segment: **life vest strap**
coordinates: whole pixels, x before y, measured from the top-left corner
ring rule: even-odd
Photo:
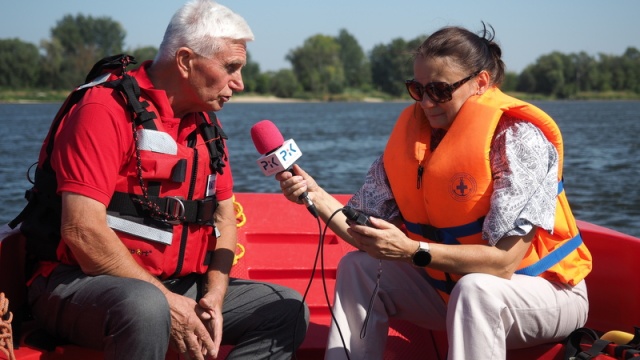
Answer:
[[[201,200],[192,200],[180,199],[173,197],[161,197],[149,196],[149,199],[159,206],[160,209],[164,209],[168,213],[182,213],[183,223],[189,223],[213,226],[213,216],[217,206],[217,202],[215,196],[211,196]],[[148,217],[147,212],[135,201],[136,195],[129,194],[121,192],[115,192],[112,198],[107,210],[115,212],[123,216],[131,216],[141,218]]]
[[[524,268],[518,270],[514,273],[531,276],[537,276],[558,263],[568,255],[579,247],[584,241],[579,233],[575,237],[560,246],[533,264]]]
[[[454,245],[459,244],[458,238],[473,235],[481,232],[484,220],[484,217],[467,224],[453,227],[439,228],[426,224],[413,223],[405,220],[404,223],[408,231],[422,236],[436,242],[445,244]]]
[[[430,276],[428,272],[425,272],[426,278],[430,285],[440,292],[448,294],[451,294],[452,291],[454,286],[455,286],[456,282],[454,281],[449,277],[445,280],[436,279]]]
[[[198,126],[205,142],[210,156],[210,166],[212,170],[220,174],[223,174],[223,168],[226,166],[223,160],[225,155],[224,150],[224,144],[223,140],[227,140],[228,138],[220,125],[214,112],[208,112],[209,118],[211,119],[211,123],[204,121],[204,114],[201,113],[202,122]]]
[[[145,129],[158,130],[153,120],[157,118],[155,113],[146,109],[150,104],[146,101],[140,101],[141,92],[137,81],[130,75],[126,73],[123,73],[121,78],[104,84],[106,87],[113,88],[121,92],[126,99],[126,107],[134,114],[133,119],[136,125],[142,125]]]
[[[439,243],[448,244],[459,244],[458,238],[481,233],[483,224],[485,218],[483,217],[470,223],[453,227],[444,228],[440,228],[427,224],[413,223],[405,220],[404,223],[408,231],[422,236]],[[564,191],[564,186],[562,178],[558,183],[558,195]]]
[[[558,195],[562,193],[564,190],[564,184],[563,179],[558,182]]]
[[[570,253],[578,248],[583,242],[581,235],[579,234],[541,259],[537,262],[514,273],[518,274],[532,276],[538,276],[562,260]],[[450,294],[455,283],[454,281],[441,280],[433,278],[429,274],[425,272],[427,281],[436,289],[444,293]]]

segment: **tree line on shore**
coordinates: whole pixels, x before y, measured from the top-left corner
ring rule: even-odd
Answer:
[[[411,53],[428,35],[420,35],[408,40],[397,38],[386,44],[377,44],[367,55],[359,44],[356,38],[345,29],[340,29],[337,36],[318,34],[306,39],[302,45],[290,50],[285,59],[291,64],[291,68],[262,72],[259,64],[248,54],[247,65],[243,70],[245,92],[287,98],[336,100],[361,98],[370,96],[391,99],[405,97],[404,80],[412,77],[412,64]],[[124,49],[125,31],[121,24],[108,17],[96,17],[79,15],[66,15],[51,28],[51,37],[37,45],[14,38],[0,39],[0,91],[32,89],[45,90],[69,90],[84,82],[84,78],[95,62],[106,56],[122,53],[132,54],[140,63],[155,56],[157,48],[153,46]],[[573,99],[590,94],[600,94],[599,97],[640,98],[640,50],[629,46],[622,55],[599,54],[595,57],[584,52],[565,54],[557,51],[541,56],[519,73],[507,72],[501,88],[507,92],[516,92],[548,98]]]

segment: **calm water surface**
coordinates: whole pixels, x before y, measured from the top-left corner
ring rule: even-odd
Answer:
[[[255,162],[259,156],[251,140],[249,131],[252,125],[261,120],[268,119],[274,122],[285,138],[293,138],[304,153],[298,163],[328,191],[334,193],[352,193],[358,189],[370,164],[383,150],[389,133],[399,112],[410,103],[312,103],[262,104],[230,103],[218,114],[230,139],[228,143],[235,179],[235,190],[239,192],[279,192],[279,187],[273,179],[264,177]],[[563,101],[534,103],[553,117],[561,128],[565,143],[565,189],[577,218],[640,237],[640,139],[640,101]],[[0,195],[4,202],[0,209],[0,223],[4,224],[13,218],[24,206],[23,193],[30,186],[25,174],[30,165],[36,161],[39,149],[52,119],[61,104],[0,104],[0,131],[4,141],[0,142]]]

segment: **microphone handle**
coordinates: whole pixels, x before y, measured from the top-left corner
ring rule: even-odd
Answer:
[[[305,205],[309,212],[316,218],[320,217],[314,204],[309,197],[307,192],[306,191],[299,195],[298,199],[304,202]],[[293,170],[291,166],[286,171],[290,172],[292,175],[296,175]]]

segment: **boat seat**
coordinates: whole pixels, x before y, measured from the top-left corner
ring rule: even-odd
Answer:
[[[238,230],[238,241],[245,249],[244,254],[233,268],[231,276],[273,282],[292,287],[303,294],[311,275],[318,242],[318,229],[314,218],[299,206],[288,202],[282,195],[238,193],[235,199],[243,205],[247,222]],[[634,325],[640,325],[640,308],[636,306],[640,293],[640,263],[635,259],[640,252],[640,239],[588,223],[578,221],[583,238],[593,255],[594,270],[587,278],[590,303],[589,317],[586,325],[601,331],[618,330],[631,332]],[[425,330],[407,322],[391,320],[384,360],[405,359],[446,359],[447,347],[446,332]],[[298,359],[311,360],[322,359],[331,318],[327,305],[319,266],[306,299],[311,314],[309,331],[297,354]],[[10,300],[10,307],[15,314],[19,313],[19,305],[25,302],[24,276],[20,271],[24,257],[24,237],[15,233],[9,237],[0,236],[0,292],[4,292]],[[24,341],[36,330],[28,320],[22,328],[26,331],[17,338],[16,360],[47,359],[102,359],[102,353],[68,344],[54,343],[54,350],[39,348]],[[329,230],[325,239],[324,260],[326,292],[332,302],[337,265],[344,253],[353,249]],[[561,360],[564,350],[562,343],[551,343],[529,348],[508,351],[508,359]],[[278,223],[273,223],[274,216],[263,216],[273,211],[278,211]],[[221,359],[232,349],[228,346],[221,349]],[[348,195],[336,196],[341,203],[346,203]],[[177,354],[169,353],[166,358],[178,359]],[[0,359],[6,359],[0,351]]]
[[[16,230],[12,230],[5,225],[0,230],[0,292],[4,293],[9,302],[9,310],[13,315],[12,325],[14,353],[17,360],[45,359],[94,359],[98,360],[103,358],[101,353],[93,350],[81,348],[77,346],[64,343],[50,336],[36,326],[33,320],[29,316],[25,306],[26,300],[26,292],[24,268],[25,252],[24,248],[25,238]],[[0,351],[0,359],[5,359],[4,354]]]
[[[246,248],[246,263],[242,266],[243,258],[233,270],[244,277],[277,282],[304,291],[307,280],[304,275],[310,273],[310,265],[317,242],[317,227],[315,220],[294,204],[289,203],[281,194],[237,194],[237,201],[244,204],[248,224],[239,230],[239,240]],[[590,302],[590,311],[587,326],[603,331],[615,329],[630,332],[634,325],[640,325],[640,310],[636,303],[640,295],[640,278],[635,275],[640,273],[640,263],[634,259],[640,252],[640,239],[583,221],[577,221],[583,237],[593,256],[594,269],[587,279]],[[410,323],[391,320],[384,360],[426,358],[445,359],[447,351],[446,332],[426,330]],[[315,279],[307,300],[311,313],[311,324],[301,350],[322,358],[330,320],[319,279]],[[328,231],[325,241],[325,271],[329,297],[333,299],[333,287],[338,259],[351,248]],[[565,346],[561,342],[544,344],[528,348],[508,350],[508,359],[533,359],[544,360],[563,359]],[[278,211],[278,224],[271,223],[272,218],[261,214]],[[345,204],[350,195],[337,195],[338,200]],[[615,308],[626,310],[612,312],[612,299],[616,300]]]
[[[0,292],[4,293],[9,302],[9,311],[14,315],[12,323],[14,352],[16,360],[34,360],[38,359],[57,360],[100,360],[104,358],[102,351],[80,347],[55,338],[36,325],[34,320],[30,318],[25,308],[26,296],[26,290],[24,272],[20,269],[24,269],[25,251],[25,240],[18,230],[12,230],[6,225],[0,229]],[[165,360],[179,360],[178,354],[169,350]],[[0,350],[0,360],[8,360],[4,354]]]
[[[611,330],[618,330],[633,333],[634,326],[640,326],[640,309],[637,305],[640,293],[640,263],[636,258],[640,253],[640,239],[635,237],[590,223],[578,220],[578,225],[583,238],[593,257],[593,270],[586,279],[590,305],[589,316],[585,326],[604,332]],[[425,358],[419,354],[434,354],[436,359],[446,359],[446,345],[447,341],[445,331],[433,332],[418,327],[412,324],[404,324],[399,328],[401,334],[408,339],[409,344],[401,356],[393,356],[387,348],[384,360],[399,359],[410,359]],[[531,360],[564,360],[564,345],[559,342],[540,345],[528,348],[509,350],[506,359]],[[430,338],[440,345],[438,353],[431,352]]]

